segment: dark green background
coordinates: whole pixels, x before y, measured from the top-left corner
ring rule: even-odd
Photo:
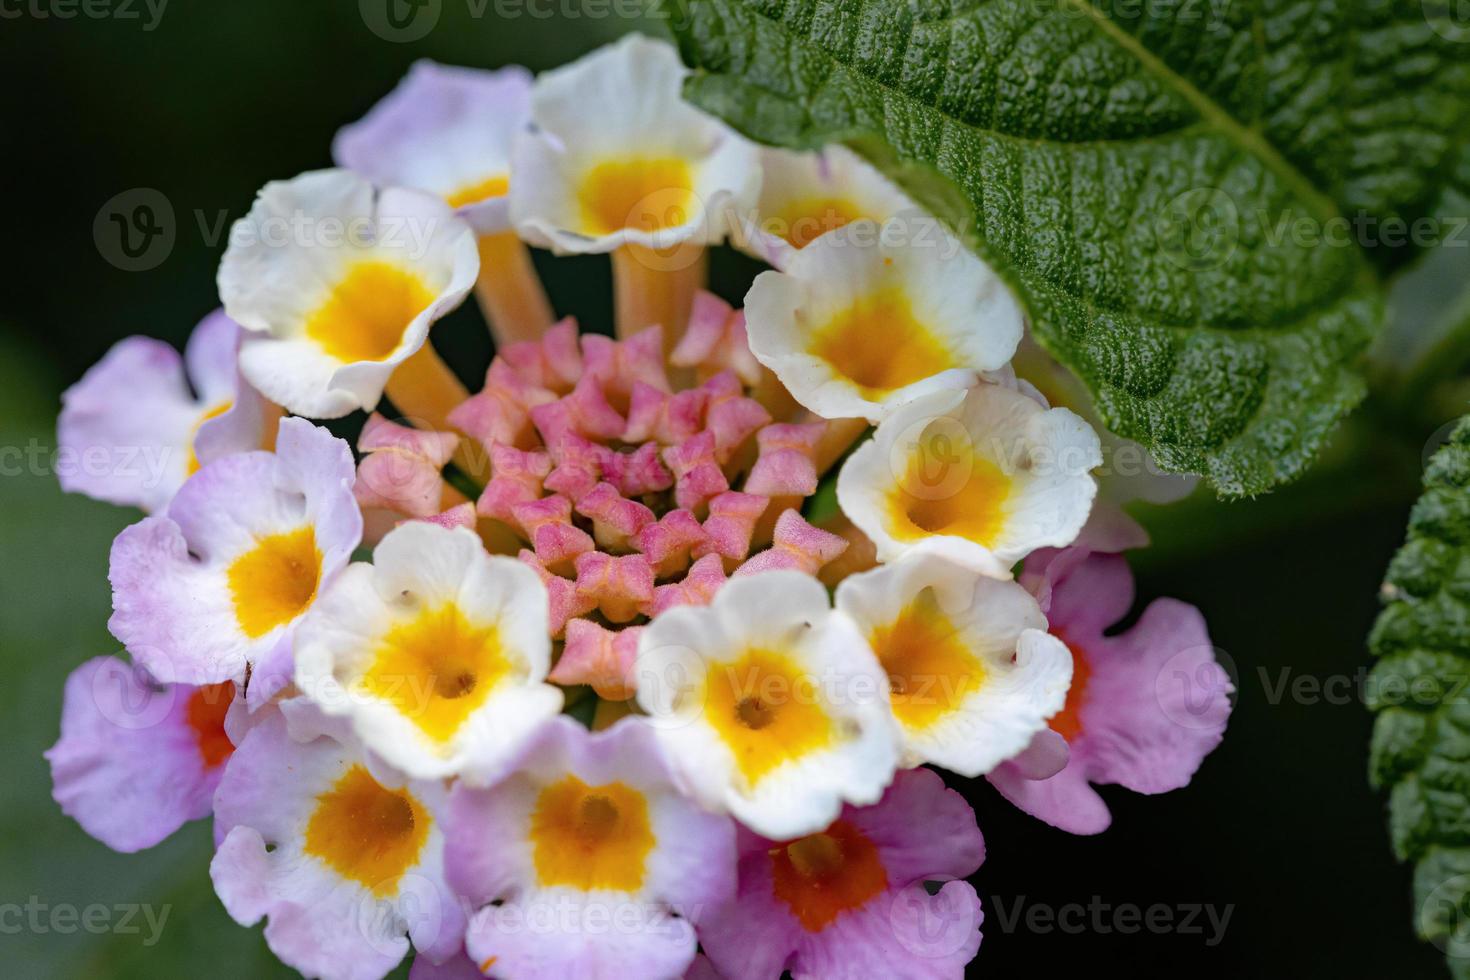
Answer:
[[[1414,494],[1421,449],[1435,426],[1381,424],[1371,412],[1344,433],[1313,478],[1263,500],[1221,506],[1206,498],[1143,515],[1160,544],[1138,558],[1141,598],[1175,595],[1204,608],[1216,644],[1234,660],[1240,697],[1225,743],[1186,791],[1151,799],[1110,791],[1116,826],[1100,839],[1069,838],[1018,813],[981,782],[969,787],[991,853],[975,882],[989,909],[975,974],[1048,976],[1105,966],[1142,976],[1436,976],[1438,955],[1412,939],[1408,871],[1391,860],[1378,800],[1363,777],[1370,720],[1359,704],[1269,699],[1267,681],[1353,677],[1368,661],[1362,641],[1377,609],[1375,591]],[[223,241],[208,233],[244,213],[260,183],[327,164],[330,136],[387,91],[417,56],[487,67],[518,61],[539,69],[561,63],[635,24],[557,0],[580,17],[474,17],[469,0],[443,0],[438,25],[419,42],[391,44],[368,31],[355,0],[172,1],[152,32],[140,20],[0,18],[0,157],[6,201],[0,311],[0,447],[51,446],[58,393],[119,338],[138,331],[180,342],[215,301],[213,277]],[[257,933],[231,925],[209,889],[209,829],[199,823],[148,854],[117,856],[84,835],[51,801],[42,750],[55,739],[63,678],[77,663],[116,648],[108,634],[107,545],[137,515],[59,492],[46,468],[16,474],[9,458],[0,490],[0,903],[172,905],[161,943],[145,950],[138,935],[0,934],[0,971],[9,976],[256,976],[277,970]],[[994,899],[1011,906],[1023,896],[1027,904],[1233,905],[1224,941],[1211,949],[1200,935],[1130,935],[1002,930]],[[107,263],[93,236],[93,220],[110,197],[133,188],[156,188],[172,203],[176,241],[165,261],[147,272],[124,272]],[[610,279],[602,259],[545,262],[559,309],[606,328]],[[435,333],[468,380],[482,372],[491,352],[474,310],[464,310]],[[738,300],[754,267],[724,255],[715,266],[716,287]]]

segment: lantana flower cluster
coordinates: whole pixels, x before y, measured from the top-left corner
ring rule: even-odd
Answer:
[[[1097,834],[1111,819],[1095,783],[1154,794],[1184,786],[1225,729],[1231,689],[1197,610],[1163,599],[1115,635],[1134,598],[1123,550],[1145,544],[1141,530],[1096,492],[1101,443],[1091,424],[1014,373],[1025,318],[1003,281],[875,171],[841,146],[800,154],[759,148],[680,100],[684,70],[668,45],[634,36],[542,76],[423,64],[332,145],[337,167],[267,184],[232,234],[217,277],[223,307],[198,325],[183,357],[152,339],[125,339],[63,397],[61,444],[111,455],[144,448],[170,463],[148,481],[91,471],[66,488],[147,512],[111,548],[112,631],[128,654],[86,662],[67,681],[60,741],[49,751],[58,803],[92,835],[120,852],[152,847],[186,822],[213,815],[217,849],[209,872],[225,909],[307,977],[380,978],[412,952],[414,977],[959,977],[980,946],[982,910],[970,882],[986,851],[971,805],[940,776],[986,777],[1013,804],[1068,833]],[[553,314],[530,249],[611,255],[617,333],[589,334]],[[431,326],[474,293],[491,328],[496,356],[473,394],[433,348]],[[727,242],[768,263],[737,310],[704,289],[707,248]],[[368,412],[352,446],[319,422]]]

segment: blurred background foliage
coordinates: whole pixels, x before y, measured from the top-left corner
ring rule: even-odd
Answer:
[[[200,822],[149,853],[117,856],[85,835],[52,803],[42,751],[56,739],[63,677],[86,658],[117,649],[105,628],[110,603],[105,569],[110,538],[138,515],[59,492],[47,465],[59,393],[122,336],[144,332],[179,344],[216,301],[213,277],[229,222],[243,214],[261,183],[328,164],[331,134],[363,113],[419,57],[488,68],[517,61],[538,70],[562,63],[629,29],[661,27],[610,15],[629,6],[562,0],[529,5],[442,0],[437,26],[413,43],[389,43],[368,29],[356,0],[168,4],[152,30],[147,8],[132,2],[140,19],[84,17],[35,16],[56,6],[27,0],[0,19],[0,114],[8,223],[0,297],[0,569],[0,904],[170,906],[160,942],[147,948],[141,935],[0,931],[2,972],[13,977],[223,977],[282,975],[256,931],[230,924],[208,885],[209,827]],[[981,781],[961,786],[974,803],[991,852],[975,883],[986,904],[985,940],[973,970],[991,976],[1092,967],[1105,955],[1137,976],[1435,976],[1443,967],[1410,933],[1409,874],[1391,860],[1378,800],[1363,778],[1370,720],[1356,699],[1379,580],[1402,531],[1425,447],[1461,397],[1435,402],[1414,390],[1372,402],[1347,425],[1309,478],[1263,499],[1222,505],[1203,493],[1169,508],[1138,508],[1157,544],[1133,556],[1141,603],[1168,594],[1200,605],[1237,674],[1240,699],[1225,741],[1187,790],[1154,799],[1104,790],[1116,822],[1100,840],[1068,838],[1015,811]],[[1014,910],[1067,904],[1183,908],[1202,903],[1232,909],[1222,942],[1207,945],[1209,934],[1035,931],[1007,921]],[[161,190],[174,210],[175,245],[159,266],[126,273],[107,262],[93,239],[93,221],[110,197],[135,187]],[[543,261],[558,309],[604,331],[610,320],[610,277],[603,259]],[[492,353],[475,310],[466,308],[436,329],[436,341],[475,388]],[[1416,284],[1393,344],[1412,345],[1418,325],[1442,314],[1423,305],[1464,279],[1462,254]],[[730,253],[714,262],[714,287],[737,302],[756,267]],[[1292,684],[1327,685],[1328,695],[1293,697]]]

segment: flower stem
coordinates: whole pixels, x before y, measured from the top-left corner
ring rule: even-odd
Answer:
[[[508,231],[480,237],[478,241],[481,271],[474,290],[498,351],[510,343],[539,339],[553,321],[554,315],[548,298],[532,262],[529,249],[513,232]]]
[[[668,250],[656,250],[632,244],[621,247],[612,253],[617,334],[620,338],[630,336],[654,324],[662,325],[665,354],[671,351],[682,336],[687,324],[695,295],[705,284],[707,277],[707,250],[701,245],[686,241]]]

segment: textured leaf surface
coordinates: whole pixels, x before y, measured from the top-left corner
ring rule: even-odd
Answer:
[[[1387,603],[1373,629],[1369,647],[1379,659],[1366,687],[1368,706],[1376,712],[1369,773],[1374,784],[1389,790],[1389,825],[1394,849],[1401,859],[1414,861],[1415,925],[1421,935],[1446,951],[1453,975],[1470,978],[1470,421],[1458,423],[1447,444],[1432,457],[1425,474],[1423,494],[1412,512],[1406,541],[1391,563],[1383,590]]]
[[[1397,261],[1392,249],[1372,261],[1344,218],[1358,213],[1409,219],[1433,213],[1450,178],[1467,168],[1458,151],[1469,79],[1462,49],[1431,29],[1418,3],[1255,0],[1087,3],[1069,0],[687,0],[674,26],[686,60],[699,70],[689,83],[689,97],[761,141],[804,147],[842,140],[864,153],[959,231],[1022,294],[1041,342],[1086,380],[1109,427],[1148,445],[1168,469],[1205,473],[1227,496],[1256,493],[1298,475],[1364,387],[1351,365],[1383,315],[1375,267]]]

